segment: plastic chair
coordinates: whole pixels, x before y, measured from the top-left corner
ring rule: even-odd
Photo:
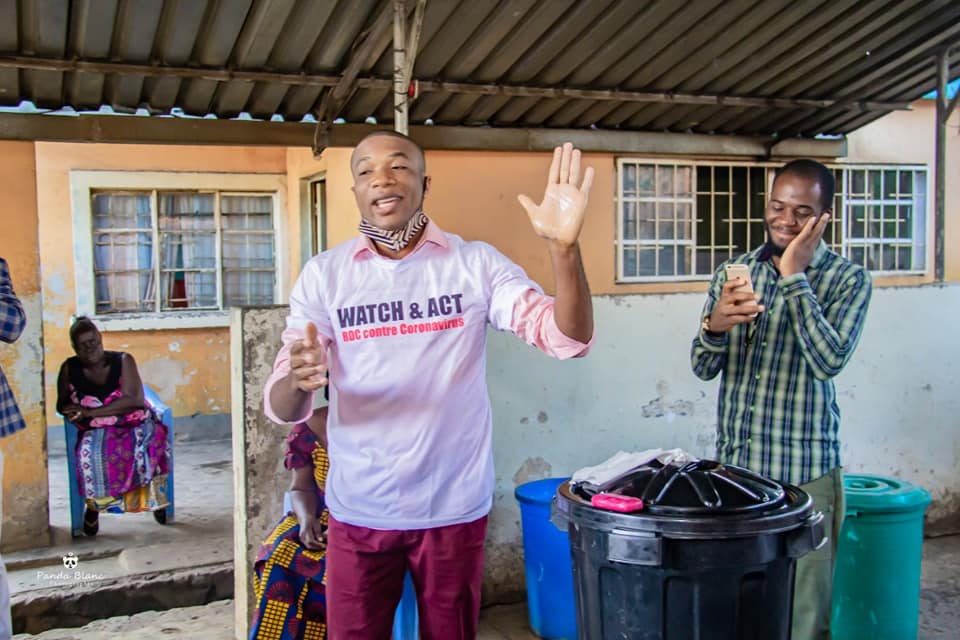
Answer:
[[[408,570],[404,579],[402,596],[396,610],[391,640],[419,640],[417,597],[411,575]],[[284,513],[292,512],[292,504],[289,492],[284,493]]]
[[[73,537],[83,536],[83,519],[85,508],[85,501],[80,494],[77,480],[75,452],[79,433],[77,427],[64,417],[69,492],[71,531]],[[166,524],[174,522],[174,462],[173,458],[174,444],[174,423],[172,410],[164,404],[153,390],[144,384],[144,399],[147,405],[158,415],[168,431],[169,454],[168,463],[167,495],[169,504],[166,510]]]

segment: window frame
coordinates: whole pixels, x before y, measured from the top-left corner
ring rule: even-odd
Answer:
[[[696,179],[698,167],[739,167],[773,169],[783,166],[784,162],[754,162],[742,160],[700,159],[636,156],[615,156],[615,195],[614,204],[615,226],[615,284],[621,285],[709,282],[713,273],[705,274],[634,276],[625,277],[623,273],[623,256],[625,245],[660,245],[662,241],[649,239],[642,242],[639,238],[625,242],[624,235],[623,206],[625,202],[623,191],[624,165],[646,165],[679,167],[690,166],[693,174],[693,193],[691,238],[678,243],[675,238],[668,242],[669,246],[681,248],[691,243],[695,247],[691,264],[695,266],[697,241],[696,228],[699,217],[696,194],[700,193]],[[933,207],[931,193],[931,173],[928,165],[916,163],[883,163],[852,162],[848,163],[824,163],[829,170],[843,172],[845,182],[851,170],[893,170],[923,172],[924,176],[923,212],[922,223],[924,232],[922,237],[913,237],[911,242],[913,253],[921,251],[924,259],[924,268],[907,270],[870,270],[871,275],[878,277],[927,277],[931,272],[931,238]],[[835,198],[843,214],[838,221],[841,225],[839,243],[840,254],[845,256],[848,248],[847,191],[839,186]],[[768,198],[774,172],[768,170],[766,192]],[[862,246],[877,243],[869,242],[851,243]],[[920,223],[919,217],[914,220],[914,230]],[[634,202],[640,198],[629,198]]]
[[[289,289],[289,237],[286,218],[286,178],[285,174],[263,173],[252,174],[149,171],[107,171],[71,170],[70,175],[70,195],[72,210],[76,314],[93,318],[103,330],[141,330],[230,327],[230,309],[183,310],[96,314],[92,197],[94,193],[114,190],[121,191],[212,191],[233,194],[268,194],[272,197],[275,262],[274,304],[285,304]],[[222,256],[217,256],[217,282],[221,280]],[[220,247],[222,230],[218,228],[216,246]],[[156,203],[152,202],[151,217],[157,216]],[[219,304],[222,304],[222,287],[218,283]]]
[[[923,230],[923,241],[918,247],[916,238],[911,238],[911,253],[915,256],[918,252],[923,255],[924,269],[896,270],[870,270],[871,275],[880,277],[915,276],[921,277],[931,274],[932,255],[931,250],[931,234],[934,222],[933,217],[932,177],[928,165],[919,164],[871,163],[847,163],[843,164],[826,165],[830,168],[843,170],[845,183],[850,171],[921,171],[925,174],[923,199],[925,211],[922,218]],[[873,245],[883,245],[884,238],[866,238],[851,242],[848,233],[849,220],[845,214],[842,221],[841,245],[845,253],[849,245],[865,247]],[[878,200],[869,198],[861,199],[848,198],[846,190],[837,194],[841,201],[841,206],[846,209],[848,199],[865,206],[884,206],[887,200],[882,197]],[[921,219],[915,215],[913,225],[915,230]],[[915,203],[917,194],[913,194]]]

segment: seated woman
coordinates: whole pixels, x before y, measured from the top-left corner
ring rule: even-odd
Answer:
[[[250,640],[323,640],[326,636],[326,608],[324,578],[325,568],[325,531],[328,519],[323,493],[329,463],[325,448],[327,407],[315,410],[307,422],[294,426],[288,437],[284,466],[292,471],[290,490],[292,510],[278,524],[261,546],[255,561],[254,589],[257,604],[251,625]]]
[[[162,524],[166,522],[167,477],[169,458],[167,429],[145,404],[142,384],[134,358],[128,353],[104,350],[100,332],[90,319],[80,316],[70,328],[71,343],[76,355],[63,362],[59,373],[57,411],[77,426],[79,433],[75,452],[67,452],[76,456],[77,480],[80,494],[86,502],[83,525],[84,534],[94,536],[99,531],[99,511],[124,512],[153,511],[155,519]]]

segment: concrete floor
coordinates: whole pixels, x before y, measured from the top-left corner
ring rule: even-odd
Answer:
[[[233,596],[232,472],[230,441],[198,441],[176,444],[176,521],[165,526],[157,524],[150,513],[117,515],[101,514],[99,534],[93,538],[71,538],[69,524],[66,462],[62,446],[49,451],[50,514],[53,544],[38,549],[4,554],[10,580],[14,631],[38,632],[54,627],[82,626],[92,619],[202,604]],[[64,567],[63,558],[69,554],[77,555],[77,565],[72,571]]]
[[[234,640],[233,613],[233,600],[223,600],[200,606],[174,609],[163,612],[150,611],[135,615],[98,620],[78,629],[55,629],[36,635],[15,635],[14,639],[49,640],[112,640],[118,638],[134,640],[153,640],[159,637],[212,640]],[[540,640],[527,628],[526,609],[523,605],[508,605],[485,608],[481,616],[481,627],[477,640]]]
[[[232,475],[230,442],[194,442],[177,444],[176,522],[166,526],[157,525],[150,514],[103,515],[97,538],[71,539],[68,526],[65,457],[54,448],[50,456],[51,523],[54,528],[54,545],[42,549],[6,555],[15,617],[29,618],[32,608],[46,612],[33,614],[54,616],[40,626],[49,630],[31,635],[23,633],[14,638],[55,639],[157,638],[163,637],[225,640],[233,637],[233,603],[222,584],[229,576],[232,559]],[[960,635],[960,535],[924,541],[919,640],[956,640]],[[139,591],[159,592],[152,600],[128,603],[134,615],[116,615],[78,627],[96,615],[86,611],[72,619],[67,614],[72,596],[105,593],[112,588],[124,598]],[[537,637],[528,628],[525,604],[485,608],[481,620],[480,640],[531,640]],[[63,569],[62,557],[70,552],[78,555],[80,576]],[[179,573],[191,586],[175,581],[164,589],[162,579]],[[220,580],[220,594],[204,586],[214,577]],[[200,602],[203,606],[183,606]]]
[[[50,513],[53,545],[36,550],[4,554],[14,600],[22,593],[44,588],[72,585],[76,581],[71,573],[62,571],[62,557],[70,553],[78,556],[77,570],[111,579],[181,566],[199,566],[232,561],[233,488],[230,443],[225,441],[177,444],[175,486],[176,511],[175,522],[166,526],[157,524],[150,513],[122,514],[101,514],[99,534],[92,538],[70,536],[66,462],[62,452],[51,452],[49,459]],[[61,564],[57,571],[46,570]],[[64,575],[49,577],[50,572]]]

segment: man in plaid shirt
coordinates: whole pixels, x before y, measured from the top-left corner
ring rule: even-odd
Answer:
[[[0,257],[0,341],[7,343],[12,343],[21,335],[26,323],[25,315],[19,300],[14,292],[6,261]],[[25,424],[3,371],[0,368],[0,438],[9,435],[25,428]]]
[[[800,486],[814,499],[815,509],[823,512],[830,528],[831,543],[799,560],[796,574],[792,637],[804,640],[829,638],[833,562],[845,509],[838,432],[840,416],[833,379],[848,362],[858,342],[871,295],[871,278],[865,269],[830,251],[821,239],[830,219],[835,187],[833,173],[817,161],[796,159],[777,171],[764,218],[768,239],[764,246],[730,261],[749,267],[754,291],[749,291],[740,279],[727,280],[723,266],[715,272],[703,312],[701,329],[692,346],[692,364],[695,375],[707,381],[720,374],[717,458],[723,462],[744,466],[773,479]]]
[[[6,261],[0,256],[0,341],[11,344],[21,335],[26,323],[26,318],[21,304],[14,291]],[[26,426],[4,373],[0,368],[0,437],[4,437],[22,430]],[[9,588],[5,567],[0,557],[0,640],[10,638],[12,634]],[[2,480],[3,458],[0,451],[0,523],[2,523]]]

